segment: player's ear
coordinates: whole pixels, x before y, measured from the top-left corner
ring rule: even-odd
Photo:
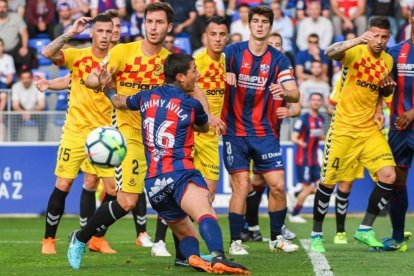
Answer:
[[[170,23],[168,24],[167,33],[170,33],[172,31],[173,27],[173,23]]]
[[[90,28],[89,33],[90,37],[93,38],[93,28],[94,27]]]

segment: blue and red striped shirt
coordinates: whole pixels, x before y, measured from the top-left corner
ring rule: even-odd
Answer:
[[[194,142],[194,128],[193,124],[201,126],[207,123],[208,117],[199,101],[189,96],[177,87],[172,85],[164,85],[150,90],[142,91],[127,98],[127,105],[130,110],[139,110],[142,120],[142,133],[145,150],[146,159],[148,168],[146,178],[151,178],[161,174],[170,172],[190,169],[194,169],[193,158],[191,154]]]
[[[299,145],[297,147],[297,152],[295,160],[295,165],[306,166],[312,166],[319,165],[318,158],[318,153],[319,143],[324,134],[324,118],[319,114],[315,117],[308,113],[305,113],[299,117],[296,121],[294,125],[294,132],[300,133],[298,138],[306,143],[306,147],[305,148]]]
[[[225,50],[227,72],[236,73],[237,87],[226,85],[225,97],[222,114],[222,120],[227,124],[227,129],[224,135],[243,136],[265,136],[276,135],[278,138],[278,127],[279,123],[275,121],[275,107],[287,105],[283,98],[273,99],[273,95],[269,92],[269,86],[273,83],[282,83],[288,81],[294,80],[292,67],[288,59],[284,54],[269,46],[266,52],[261,56],[254,56],[248,48],[248,41],[228,45]]]
[[[396,81],[397,85],[394,91],[391,108],[390,121],[390,129],[395,130],[397,129],[395,125],[396,118],[400,116],[405,112],[413,109],[414,103],[413,91],[414,87],[414,44],[408,40],[400,43],[390,48],[388,52],[393,57],[394,63],[392,74],[395,81]],[[412,122],[405,128],[414,130],[414,123]]]

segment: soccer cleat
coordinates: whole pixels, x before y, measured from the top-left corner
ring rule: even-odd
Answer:
[[[188,262],[189,266],[190,266],[198,271],[202,272],[206,272],[210,273],[214,271],[213,270],[210,262],[205,261],[199,256],[195,255],[191,255],[188,259]]]
[[[288,229],[286,225],[283,225],[281,230],[283,238],[287,240],[292,240],[296,238],[296,234],[289,229]]]
[[[255,231],[241,232],[241,240],[244,242],[262,242],[264,238],[259,230]]]
[[[406,241],[411,239],[412,235],[412,232],[410,231],[404,231],[404,238]]]
[[[348,244],[346,233],[347,232],[338,232],[335,236],[333,241],[335,245],[336,244]]]
[[[106,254],[113,254],[118,253],[114,250],[113,250],[105,239],[104,237],[100,237],[92,236],[92,237],[88,243],[88,247],[90,251]]]
[[[153,244],[152,248],[151,249],[151,254],[152,256],[161,257],[170,257],[171,255],[168,251],[166,247],[166,245],[164,241],[160,240],[159,242]]]
[[[175,261],[174,265],[177,267],[187,267],[189,266],[189,262],[186,259],[182,260],[184,259],[180,259],[176,258]]]
[[[81,242],[77,240],[76,235],[76,234],[79,230],[72,232],[69,237],[69,246],[67,254],[68,261],[70,266],[74,269],[79,269],[81,265],[83,254],[84,256],[86,245],[86,243]]]
[[[370,229],[359,229],[355,232],[354,237],[354,239],[361,243],[365,244],[375,250],[376,249],[381,249],[384,247],[383,243],[379,241],[376,239],[374,230]]]
[[[307,222],[306,219],[305,219],[299,215],[294,215],[296,216],[290,215],[289,216],[289,222],[294,223],[302,224]]]
[[[212,258],[212,255],[211,254],[205,255],[207,254],[200,254],[200,257],[205,261],[211,262]]]
[[[229,253],[232,255],[248,255],[248,253],[246,249],[248,247],[245,245],[243,245],[241,240],[236,240],[231,242],[231,245],[229,249]]]
[[[314,252],[323,253],[327,252],[326,251],[323,244],[323,237],[320,235],[314,235],[316,236],[311,236],[310,243],[310,250]]]
[[[282,235],[278,235],[274,241],[270,240],[269,243],[269,247],[272,252],[282,251],[288,253],[297,251],[299,249],[298,245],[294,244],[290,241],[286,239],[284,239]]]
[[[153,242],[151,241],[151,237],[145,232],[141,232],[137,238],[136,241],[137,246],[144,247],[151,247],[153,246]]]
[[[212,269],[214,273],[219,274],[225,274],[223,273],[229,274],[248,275],[252,274],[251,273],[247,268],[240,264],[234,262],[227,259],[223,256],[217,256],[212,259],[211,264]]]
[[[48,238],[44,238],[42,242],[42,254],[57,254],[55,247],[55,243],[56,239],[49,237]]]
[[[383,249],[385,251],[391,251],[406,252],[408,249],[407,242],[405,241],[398,243],[395,239],[391,238],[386,238],[381,240],[384,246]]]

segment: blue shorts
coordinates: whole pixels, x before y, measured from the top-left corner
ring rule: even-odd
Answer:
[[[309,185],[316,182],[320,179],[320,171],[321,169],[319,165],[307,166],[301,165],[297,165],[296,167],[297,179],[298,183],[303,183],[301,184]]]
[[[159,216],[167,222],[175,222],[181,220],[188,215],[180,208],[182,198],[186,191],[188,183],[191,182],[202,188],[208,189],[206,182],[198,170],[183,170],[185,171],[180,171],[162,174],[156,177],[145,179],[145,187],[148,198],[153,209],[158,212]]]
[[[254,167],[253,169],[254,173],[261,174],[272,171],[279,170],[283,170],[284,168],[281,149],[280,150],[279,140],[272,136],[255,137],[249,136],[244,137],[236,136],[223,136],[223,156],[225,167],[230,174],[241,171],[250,171],[250,162],[252,159],[254,163]]]
[[[402,131],[394,130],[389,130],[389,137],[388,141],[394,157],[397,166],[401,167],[405,167],[409,168],[412,162],[414,153],[414,130],[406,130]]]

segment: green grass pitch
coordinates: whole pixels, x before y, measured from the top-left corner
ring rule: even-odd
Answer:
[[[112,255],[105,255],[86,251],[80,271],[73,271],[66,262],[67,234],[79,226],[78,219],[71,217],[64,217],[61,221],[58,231],[57,251],[58,255],[41,255],[41,241],[44,229],[44,217],[38,218],[0,218],[0,275],[174,275],[200,275],[190,268],[177,268],[173,266],[174,257],[151,257],[149,248],[138,248],[135,244],[135,232],[132,220],[128,218],[124,218],[112,226],[107,234],[107,239],[111,245],[119,253]],[[369,252],[366,246],[355,243],[352,239],[352,235],[361,220],[361,217],[348,217],[347,224],[349,245],[336,245],[332,242],[335,229],[335,219],[329,216],[324,225],[326,253],[326,258],[331,268],[332,275],[414,275],[414,241],[408,241],[409,250],[405,253],[395,252]],[[249,255],[234,258],[239,262],[251,269],[253,275],[315,275],[314,268],[305,250],[301,245],[299,251],[293,254],[281,253],[271,253],[268,248],[267,243],[246,243],[249,247]],[[308,224],[290,224],[289,226],[299,237],[293,242],[300,244],[300,239],[308,239],[311,227],[311,219],[307,216]],[[389,218],[379,218],[374,225],[378,237],[382,238],[390,235],[390,225]],[[223,232],[225,249],[228,250],[229,234],[226,216],[220,216],[220,222]],[[260,220],[262,231],[265,236],[269,236],[268,219],[265,215]],[[155,229],[155,217],[150,217],[148,223],[148,232],[153,238]],[[174,250],[171,236],[168,232],[167,243],[169,251],[173,254]],[[414,229],[414,223],[412,217],[407,217],[407,229]],[[202,252],[207,253],[206,248],[202,242]]]

